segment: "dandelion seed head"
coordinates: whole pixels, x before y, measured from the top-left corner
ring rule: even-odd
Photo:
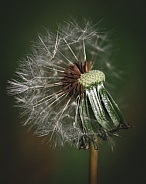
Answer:
[[[97,136],[102,139],[108,140],[113,136],[115,132],[122,128],[128,128],[121,113],[112,98],[104,87],[105,76],[101,66],[111,66],[107,62],[107,58],[109,54],[110,43],[108,43],[107,34],[99,29],[97,29],[98,25],[93,25],[85,20],[82,26],[75,21],[65,22],[65,25],[59,25],[57,32],[54,34],[49,32],[44,36],[39,35],[38,40],[39,41],[32,46],[32,53],[27,58],[20,62],[20,64],[16,72],[17,79],[9,81],[8,89],[8,93],[15,96],[17,106],[21,108],[21,115],[26,117],[25,125],[29,124],[32,127],[36,127],[36,134],[40,136],[47,136],[49,140],[53,140],[55,146],[57,145],[62,146],[67,143],[75,146],[81,149],[89,149],[89,142],[92,141],[97,149],[97,146],[95,141]],[[98,70],[93,69],[95,64],[99,66]]]

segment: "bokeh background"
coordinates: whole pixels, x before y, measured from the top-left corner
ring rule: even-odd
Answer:
[[[7,81],[14,76],[14,72],[20,60],[29,52],[32,41],[36,41],[38,33],[44,33],[44,28],[48,28],[52,31],[57,29],[57,24],[73,16],[80,20],[84,18],[90,19],[95,23],[104,18],[103,25],[108,31],[113,30],[114,34],[110,37],[115,43],[116,52],[113,59],[120,68],[124,68],[123,80],[119,82],[115,82],[115,97],[120,103],[127,122],[135,126],[135,128],[119,133],[123,138],[116,139],[117,147],[113,153],[106,143],[101,144],[99,148],[100,159],[99,162],[99,176],[100,184],[138,184],[146,184],[146,113],[145,109],[146,103],[146,94],[145,92],[146,86],[146,1],[126,0],[64,0],[60,1],[54,0],[7,0],[0,2],[0,58],[0,98],[0,114],[0,170],[0,183],[7,184],[56,184],[60,183],[69,184],[88,184],[88,170],[89,152],[75,149],[76,148],[66,147],[62,149],[52,149],[44,140],[33,135],[33,131],[28,131],[28,127],[22,127],[20,123],[19,110],[13,107],[14,103],[14,99],[6,95],[6,89]]]

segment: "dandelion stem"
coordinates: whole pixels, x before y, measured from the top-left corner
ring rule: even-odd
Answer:
[[[98,149],[96,150],[95,151],[94,146],[92,142],[90,142],[90,184],[98,184],[98,160],[99,154],[98,156],[99,152],[98,154]],[[98,144],[98,139],[96,139],[96,140]]]

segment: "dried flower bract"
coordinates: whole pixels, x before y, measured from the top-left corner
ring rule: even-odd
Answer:
[[[79,25],[76,21],[72,21],[59,26],[58,31],[54,34],[48,32],[46,36],[39,36],[39,40],[37,44],[34,44],[31,55],[27,57],[27,59],[21,62],[16,74],[18,79],[9,81],[9,85],[8,88],[9,94],[15,95],[17,104],[21,109],[22,115],[25,115],[27,118],[24,124],[29,124],[36,127],[36,133],[40,136],[48,136],[54,140],[54,145],[58,144],[62,146],[66,143],[77,146],[80,149],[89,149],[89,142],[92,141],[96,150],[98,145],[97,145],[96,140],[97,136],[102,140],[107,140],[111,143],[111,138],[120,129],[126,129],[130,127],[126,123],[118,106],[108,92],[104,87],[105,75],[99,66],[104,65],[110,66],[106,62],[110,45],[108,43],[107,35],[96,28],[98,25],[92,25],[89,21],[84,21],[83,26]],[[93,67],[96,62],[97,70]]]

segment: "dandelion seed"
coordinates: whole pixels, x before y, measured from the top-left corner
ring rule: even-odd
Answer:
[[[112,137],[121,129],[126,129],[130,127],[125,121],[121,112],[118,106],[104,86],[105,79],[105,75],[98,65],[104,64],[108,66],[111,64],[105,62],[107,55],[109,46],[106,34],[100,31],[96,30],[96,25],[92,26],[87,20],[82,27],[74,21],[66,24],[65,26],[60,26],[56,36],[49,33],[45,37],[39,36],[38,44],[34,45],[32,53],[27,59],[21,62],[17,72],[17,80],[9,81],[8,92],[16,97],[17,104],[22,110],[22,114],[27,117],[25,124],[29,124],[36,127],[36,133],[40,136],[48,136],[55,141],[54,145],[63,145],[66,143],[74,145],[80,149],[88,149],[91,141],[94,146],[94,150],[98,147],[96,139],[105,140],[112,142]],[[97,69],[92,66],[96,62]]]

